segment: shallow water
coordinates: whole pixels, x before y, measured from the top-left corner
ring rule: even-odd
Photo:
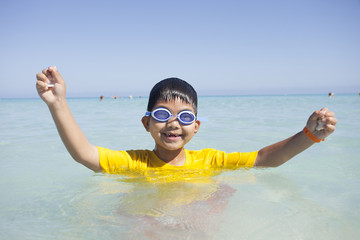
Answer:
[[[199,102],[199,117],[203,120],[200,131],[186,147],[190,149],[214,148],[226,151],[252,151],[290,136],[301,130],[311,112],[324,106],[334,111],[339,121],[336,132],[324,142],[314,146],[278,168],[241,170],[218,172],[212,177],[190,177],[184,182],[147,181],[143,176],[135,173],[131,176],[95,174],[73,161],[62,144],[45,104],[38,99],[0,99],[0,158],[1,164],[0,239],[201,239],[356,239],[360,234],[358,226],[360,218],[360,149],[360,97],[356,95],[337,95],[333,98],[319,95],[288,96],[200,97]],[[140,120],[145,111],[147,99],[106,99],[102,103],[96,98],[69,99],[69,104],[78,123],[93,144],[114,149],[153,149],[152,137],[143,129]]]

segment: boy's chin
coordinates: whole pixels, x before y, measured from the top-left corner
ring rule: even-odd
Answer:
[[[156,148],[157,150],[164,151],[181,151],[184,147],[184,145],[180,144],[181,145],[177,144],[165,144],[161,146],[157,145]]]

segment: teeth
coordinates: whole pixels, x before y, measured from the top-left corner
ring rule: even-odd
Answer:
[[[169,137],[178,137],[180,135],[170,134],[165,134]]]

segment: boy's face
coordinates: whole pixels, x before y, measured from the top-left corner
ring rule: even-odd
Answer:
[[[150,132],[155,141],[156,145],[156,152],[161,151],[161,152],[181,150],[187,142],[188,143],[197,132],[200,126],[200,121],[196,121],[188,125],[184,125],[180,123],[176,117],[178,113],[184,110],[191,110],[195,115],[192,105],[184,102],[179,99],[176,99],[168,102],[162,101],[158,101],[154,107],[154,109],[161,107],[168,109],[172,113],[173,117],[169,121],[165,122],[160,122],[156,120],[152,117],[143,117],[142,121],[145,128],[148,132]]]

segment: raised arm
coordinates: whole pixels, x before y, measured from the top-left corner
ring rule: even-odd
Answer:
[[[314,144],[317,139],[324,139],[334,132],[337,121],[338,120],[334,117],[334,113],[330,111],[326,108],[324,108],[319,111],[315,111],[310,117],[307,122],[305,131],[304,130],[291,137],[277,143],[267,146],[260,150],[256,159],[254,166],[257,167],[275,167],[280,165],[284,163],[296,155],[305,150]],[[317,129],[318,123],[324,124],[323,129]],[[314,140],[310,139],[313,138]]]
[[[39,95],[47,105],[50,111],[60,136],[69,153],[70,153],[74,160],[84,165],[95,172],[101,171],[99,160],[98,150],[97,147],[90,144],[73,117],[66,100],[66,90],[65,83],[59,72],[57,71],[56,67],[49,67],[48,69],[44,69],[42,72],[37,74],[37,82],[36,87]],[[54,84],[49,88],[48,84]]]

